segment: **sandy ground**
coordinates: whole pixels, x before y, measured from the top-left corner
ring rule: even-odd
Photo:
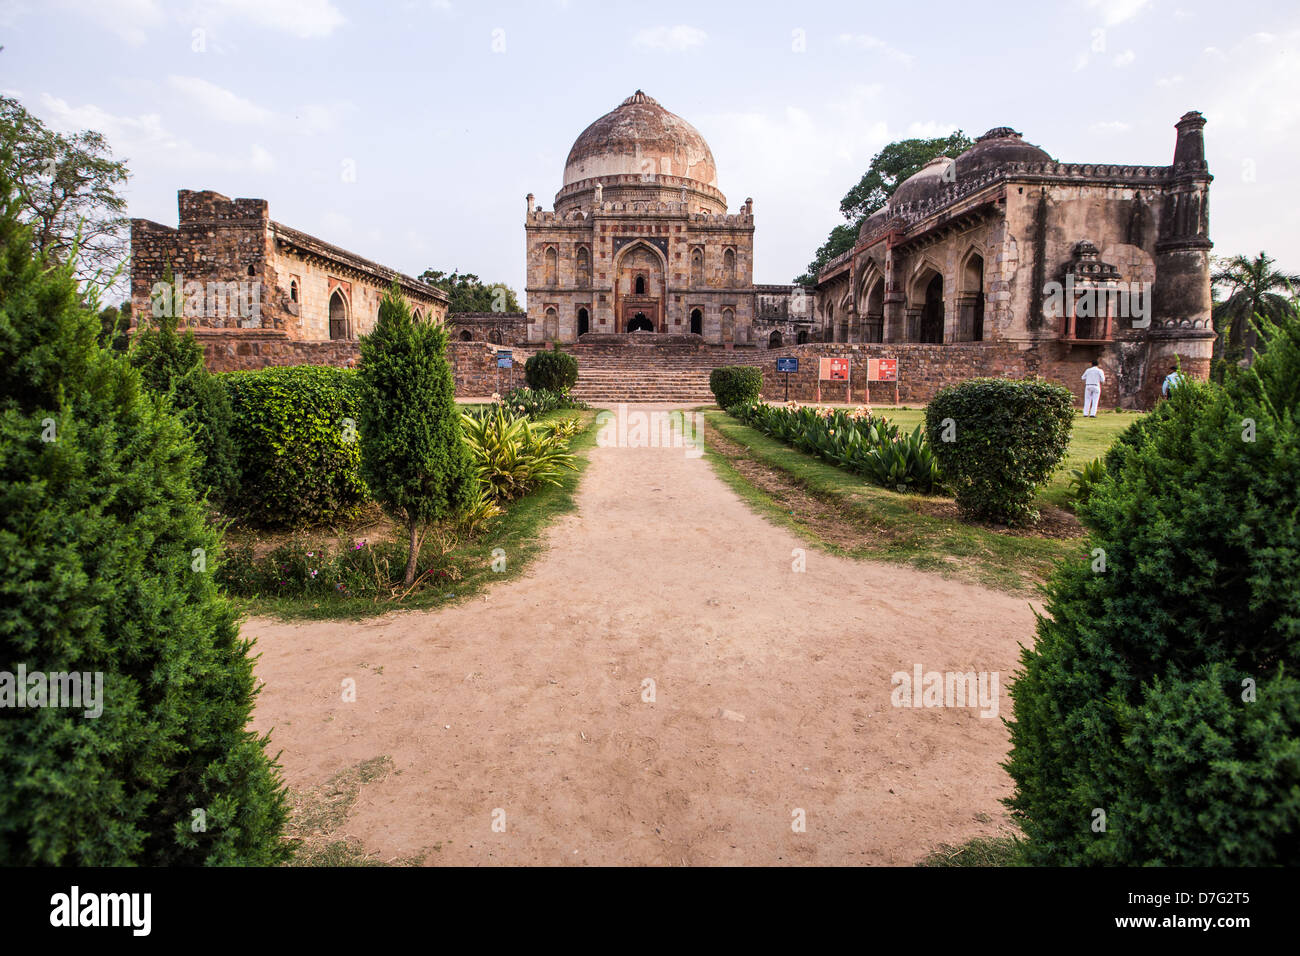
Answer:
[[[1007,832],[1003,798],[1011,782],[999,765],[1009,746],[1003,723],[970,707],[908,708],[891,706],[892,674],[923,670],[1000,672],[1000,716],[1011,714],[1005,686],[1034,627],[1027,601],[893,565],[853,561],[808,550],[803,573],[792,570],[802,541],[757,516],[718,479],[708,463],[679,449],[599,447],[580,486],[578,513],[561,518],[549,529],[549,551],[527,575],[458,606],[357,622],[248,621],[243,632],[257,639],[262,689],[254,725],[271,733],[291,787],[308,789],[365,760],[389,754],[396,771],[365,785],[337,837],[354,839],[384,860],[423,855],[429,864],[911,864],[942,843]],[[356,702],[342,701],[345,678],[356,680]]]

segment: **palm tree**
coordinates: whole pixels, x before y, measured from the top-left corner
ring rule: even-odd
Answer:
[[[1275,322],[1290,312],[1300,288],[1300,275],[1288,274],[1274,269],[1275,260],[1262,252],[1253,260],[1241,255],[1217,259],[1218,270],[1212,274],[1212,284],[1227,287],[1228,297],[1215,304],[1213,311],[1214,325],[1220,336],[1215,348],[1226,361],[1234,363],[1243,358],[1251,362],[1259,343],[1254,318],[1261,315]]]

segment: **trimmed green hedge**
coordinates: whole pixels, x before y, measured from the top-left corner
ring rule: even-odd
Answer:
[[[536,390],[547,390],[565,395],[576,384],[578,376],[578,362],[574,356],[562,351],[557,344],[551,351],[538,351],[526,361],[524,369],[526,381],[529,388]]]
[[[926,431],[946,482],[954,491],[959,509],[967,517],[1013,524],[1031,523],[1039,516],[1031,505],[1037,486],[1048,479],[1060,462],[1068,446],[1074,415],[1072,394],[1062,386],[1035,378],[1021,380],[978,378],[941,389],[926,407]]]
[[[723,366],[712,370],[709,382],[710,388],[719,407],[725,410],[737,406],[757,401],[761,394],[763,379],[761,368],[753,366]]]
[[[233,415],[232,432],[239,476],[235,502],[249,520],[267,526],[300,527],[332,519],[353,517],[369,496],[360,472],[360,452],[356,431],[360,395],[354,370],[319,366],[293,366],[227,373],[219,375],[230,396]]]

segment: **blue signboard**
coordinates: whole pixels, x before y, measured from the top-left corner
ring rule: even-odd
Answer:
[[[777,372],[798,372],[798,359],[793,357],[788,358],[776,358]]]
[[[497,360],[498,368],[512,368],[512,352],[509,350],[498,350],[497,355]]]

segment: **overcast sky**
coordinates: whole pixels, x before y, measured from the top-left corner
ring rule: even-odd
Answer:
[[[569,148],[582,129],[639,87],[697,127],[710,144],[731,210],[754,197],[756,282],[789,283],[838,221],[838,202],[882,145],[898,138],[1010,126],[1063,162],[1170,164],[1177,118],[1189,109],[1203,111],[1212,174],[1211,233],[1218,254],[1269,252],[1291,271],[1300,271],[1300,196],[1294,175],[1300,144],[1300,7],[1294,1],[1218,3],[1193,0],[1069,0],[1045,2],[620,3],[609,0],[359,2],[355,0],[96,0],[0,0],[0,87],[56,129],[99,129],[130,166],[129,213],[174,226],[179,187],[269,199],[272,218],[405,272],[456,268],[523,287],[525,194],[551,209]]]

